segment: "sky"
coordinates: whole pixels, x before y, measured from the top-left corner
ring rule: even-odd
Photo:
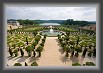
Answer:
[[[96,21],[96,7],[7,7],[7,19],[26,19],[39,20],[37,19],[44,20],[65,20],[69,19],[80,20],[92,21]]]

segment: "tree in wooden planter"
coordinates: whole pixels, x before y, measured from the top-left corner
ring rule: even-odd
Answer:
[[[41,57],[41,52],[43,51],[43,47],[41,46],[39,46],[36,50],[37,53],[38,51],[39,57]]]
[[[35,51],[34,50],[33,52],[34,58],[36,55]]]
[[[37,42],[37,45],[40,40],[41,36],[40,35],[36,35],[35,37],[35,41]]]
[[[34,62],[30,65],[33,66],[38,66],[37,62]]]
[[[69,54],[70,50],[69,46],[66,46],[66,55],[64,56],[68,57],[69,56],[68,52]]]
[[[15,63],[14,66],[21,66],[23,65],[19,63]]]
[[[80,53],[82,52],[82,48],[80,47],[76,47],[75,50],[76,51]]]
[[[75,56],[74,55],[74,49],[71,54],[71,57]]]
[[[27,51],[28,57],[31,57],[31,54],[33,50],[33,47],[32,46],[28,46],[24,49]]]
[[[28,65],[25,61],[25,66],[29,66]]]
[[[18,55],[18,49],[15,49],[13,52],[15,55],[16,58]]]
[[[23,57],[24,55],[24,53],[22,49],[20,49],[21,56]]]
[[[32,44],[34,49],[35,49],[35,47],[37,44],[37,42],[35,42]]]
[[[13,55],[13,53],[11,49],[10,48],[9,46],[9,51],[11,58]]]
[[[85,48],[82,54],[82,57],[85,57],[87,50],[87,48]]]

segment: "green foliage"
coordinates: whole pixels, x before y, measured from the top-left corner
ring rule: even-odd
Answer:
[[[86,62],[86,66],[94,66],[96,65],[92,62]]]
[[[33,66],[38,66],[37,62],[34,62],[30,65]]]
[[[43,50],[43,46],[39,46],[36,50],[38,52],[42,52]]]
[[[21,66],[23,65],[19,63],[15,63],[14,66]]]
[[[80,53],[81,51],[82,53],[82,48],[80,47],[76,47],[75,50],[76,51]]]
[[[80,66],[82,65],[77,62],[75,62],[71,64],[73,65],[71,66]]]
[[[27,52],[29,58],[31,55],[32,50],[33,52],[33,46],[27,46],[25,49]]]
[[[77,25],[78,23],[79,26],[83,26],[88,25],[89,22],[85,21],[75,21],[72,19],[67,19],[64,24],[67,25]]]
[[[19,52],[18,51],[18,49],[16,49],[12,52],[15,53]]]
[[[39,57],[41,57],[41,53],[43,50],[43,46],[39,46],[36,50],[36,52],[40,53],[39,54]]]
[[[61,44],[62,47],[66,45],[66,42],[64,41],[62,41]]]
[[[37,34],[37,31],[35,31],[33,32],[34,38]]]
[[[20,24],[21,25],[33,25],[34,23],[34,25],[38,24],[35,20],[31,20],[25,19],[27,20],[23,20],[19,19],[21,20],[17,20]]]
[[[38,42],[40,41],[41,36],[40,35],[36,35],[35,37],[35,41]]]
[[[24,49],[28,52],[32,52],[33,50],[33,46],[28,46]]]
[[[36,40],[33,44],[32,43],[34,50],[35,48],[35,47],[37,44]]]
[[[44,46],[44,42],[43,42],[39,45]]]
[[[70,45],[74,45],[76,43],[74,41],[70,41],[69,43]]]

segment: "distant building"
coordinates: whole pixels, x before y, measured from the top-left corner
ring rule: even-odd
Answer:
[[[7,24],[10,25],[16,26],[20,26],[20,23],[18,21],[14,20],[7,20]]]

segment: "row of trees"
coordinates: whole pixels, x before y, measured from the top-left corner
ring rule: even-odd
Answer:
[[[91,49],[92,45],[89,45],[89,51],[86,45],[84,50],[81,48],[84,46],[79,44],[80,40],[80,39],[79,35],[76,40],[77,41],[70,41],[69,38],[70,40],[69,35],[69,31],[65,37],[61,37],[59,34],[58,37],[59,41],[62,48],[65,53],[66,51],[66,55],[64,56],[68,57],[68,53],[71,53],[72,58],[74,56],[78,57],[80,55],[78,54],[82,52],[82,57],[86,57],[85,56],[88,51],[88,56],[91,57],[92,56],[96,57],[96,51],[95,46],[93,50]],[[81,47],[80,48],[80,46],[81,46]]]
[[[32,62],[30,66],[34,66],[38,66],[37,62],[33,62],[33,64]],[[15,63],[14,66],[22,66],[22,64],[20,63]],[[25,61],[25,66],[29,66],[26,62]]]
[[[89,24],[89,22],[87,21],[76,21],[78,20],[74,21],[73,19],[67,19],[64,23],[64,25],[75,25],[84,26]]]
[[[27,52],[28,55],[28,57],[31,57],[33,51],[33,56],[35,57],[36,56],[36,52],[38,52],[39,55],[39,58],[41,56],[41,53],[43,51],[44,43],[45,43],[46,37],[47,35],[44,35],[44,38],[42,39],[42,41],[39,46],[37,47],[37,49],[35,50],[35,48],[40,40],[41,37],[40,35],[37,35],[35,36],[35,42],[32,45],[29,45],[25,48],[25,51]],[[18,53],[20,51],[21,55],[22,58],[24,56],[24,52],[23,49],[21,49],[20,47],[16,49],[14,49],[14,50],[10,49],[10,47],[9,47],[9,53],[10,53],[10,56],[13,56],[14,53],[16,58],[18,56]],[[36,51],[36,52],[35,51]]]
[[[85,62],[87,63],[83,64],[83,66],[94,66],[96,65],[92,62]],[[82,66],[81,64],[77,62],[73,62],[72,65],[73,66]]]
[[[28,20],[30,19],[23,20],[19,19],[21,20],[17,20],[20,24],[21,25],[37,25],[39,23],[34,20]]]
[[[39,46],[37,47],[36,52],[38,52],[39,56],[40,57],[41,57],[41,53],[43,50],[44,45],[46,38],[47,35],[44,35],[44,37],[41,42]]]

